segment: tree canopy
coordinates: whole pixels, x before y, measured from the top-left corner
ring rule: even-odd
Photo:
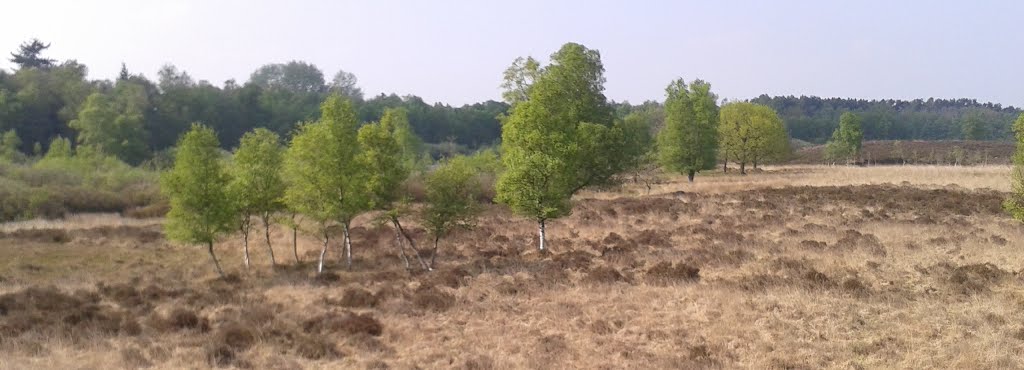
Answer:
[[[659,160],[666,170],[687,174],[689,180],[693,181],[694,174],[699,171],[714,168],[717,159],[718,143],[719,109],[717,103],[717,96],[710,91],[710,84],[698,79],[688,85],[681,79],[672,82],[666,89],[665,111],[666,115],[665,124],[658,137]]]

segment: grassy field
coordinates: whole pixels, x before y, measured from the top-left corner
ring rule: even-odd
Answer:
[[[549,223],[550,255],[535,252],[535,225],[496,206],[489,207],[478,227],[443,242],[438,271],[410,274],[403,269],[393,247],[394,232],[360,217],[353,231],[354,270],[343,270],[337,245],[329,252],[330,272],[318,278],[313,273],[318,240],[299,235],[301,265],[291,258],[291,232],[276,228],[271,236],[280,266],[272,270],[260,239],[253,241],[253,268],[242,268],[241,241],[233,237],[216,245],[230,279],[218,280],[203,248],[171,245],[162,236],[159,220],[126,220],[110,216],[82,216],[63,222],[31,222],[3,225],[0,237],[0,368],[202,368],[213,366],[248,368],[488,369],[493,368],[767,368],[784,369],[851,368],[1024,368],[1024,286],[1017,273],[1024,268],[1024,228],[999,209],[1009,187],[1009,166],[951,167],[929,166],[857,167],[786,166],[768,168],[750,175],[707,173],[691,185],[678,178],[647,189],[630,186],[611,192],[585,192],[578,199],[572,216]],[[427,243],[421,231],[411,224],[421,243]]]

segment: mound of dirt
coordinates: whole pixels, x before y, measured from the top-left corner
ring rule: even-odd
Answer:
[[[52,286],[30,287],[17,292],[0,295],[0,337],[16,337],[28,331],[41,332],[46,334],[66,336],[74,340],[84,339],[94,335],[115,335],[123,331],[129,335],[136,335],[139,331],[138,323],[124,312],[102,304],[100,295],[92,292],[79,291],[72,294],[68,294]]]
[[[379,336],[383,330],[383,326],[371,314],[358,314],[350,312],[328,312],[305,320],[302,324],[304,332],[311,334],[321,334],[338,333],[357,334],[361,333],[373,336]]]
[[[453,295],[433,287],[422,289],[413,294],[412,300],[413,304],[418,308],[429,311],[436,312],[441,312],[446,311],[455,304],[455,298]]]
[[[665,284],[679,282],[694,282],[699,281],[700,277],[699,273],[700,269],[682,262],[678,262],[674,264],[666,261],[662,261],[649,268],[646,273],[646,278],[649,283],[660,284]]]
[[[620,273],[619,270],[609,266],[602,266],[590,270],[584,279],[584,281],[594,284],[609,284],[619,282],[629,282],[629,279]]]

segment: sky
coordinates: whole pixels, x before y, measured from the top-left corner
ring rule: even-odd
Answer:
[[[0,25],[0,50],[13,51],[24,41],[35,37],[52,44],[46,55],[59,60],[74,59],[89,66],[91,79],[114,79],[123,61],[131,71],[154,78],[160,66],[171,63],[197,79],[219,84],[231,78],[243,83],[261,65],[301,59],[319,66],[328,80],[339,68],[355,74],[367,95],[390,93],[421,95],[426,101],[458,105],[499,98],[502,73],[517,56],[533,56],[544,61],[565,42],[577,42],[601,52],[606,72],[606,96],[617,101],[663,100],[665,87],[675,78],[707,80],[721,98],[749,99],[761,94],[867,98],[969,98],[1024,107],[1024,32],[1019,21],[1024,1],[586,1],[531,0],[499,1],[465,0],[269,1],[193,0],[57,1],[35,0],[3,3],[4,20]],[[3,57],[0,68],[11,70],[14,66]]]

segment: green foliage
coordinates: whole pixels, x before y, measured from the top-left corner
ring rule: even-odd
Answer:
[[[222,163],[218,140],[213,130],[199,124],[194,124],[191,130],[184,135],[179,142],[173,169],[164,174],[162,181],[162,190],[170,199],[170,208],[165,225],[165,229],[169,239],[185,243],[210,244],[221,234],[231,229],[234,219],[231,200],[227,195],[229,176]]]
[[[428,233],[436,239],[445,238],[453,229],[471,227],[481,208],[478,200],[480,187],[477,169],[472,160],[461,155],[447,160],[440,164],[426,176],[426,201],[421,212],[421,220]]]
[[[290,209],[295,210],[325,227],[332,220],[346,225],[358,214],[367,208],[369,201],[365,185],[366,177],[359,160],[358,123],[351,103],[338,96],[333,96],[322,104],[322,116],[319,122],[302,124],[292,138],[291,144],[285,154],[284,171],[288,185],[284,198]]]
[[[502,87],[503,91],[502,96],[504,101],[511,105],[527,100],[530,93],[529,89],[537,79],[540,74],[540,63],[532,57],[523,58],[519,57],[513,63],[504,73]]]
[[[45,155],[44,159],[52,159],[69,158],[73,155],[72,146],[70,140],[59,136],[51,141],[48,149]]]
[[[853,113],[847,112],[840,117],[840,123],[833,135],[831,140],[826,144],[826,158],[831,161],[845,160],[849,161],[851,160],[855,161],[859,158],[863,139],[863,132],[861,129],[861,120],[859,116]]]
[[[748,163],[758,164],[783,159],[789,152],[789,140],[784,126],[781,120],[773,109],[767,106],[744,102],[728,103],[721,108],[719,123],[720,156],[728,160],[740,163],[742,173]]]
[[[792,137],[819,144],[826,142],[837,127],[840,116],[847,111],[860,115],[865,140],[955,140],[963,138],[986,140],[1012,140],[1011,126],[1014,120],[1022,111],[1018,108],[991,103],[985,103],[972,99],[932,99],[897,100],[893,99],[870,100],[846,98],[823,98],[812,96],[783,96],[771,97],[764,95],[752,100],[753,103],[771,106],[779,112]]]
[[[7,130],[0,138],[0,158],[10,161],[18,160],[22,156],[19,149],[22,144],[22,142],[15,130]]]
[[[1021,114],[1013,124],[1013,130],[1016,140],[1016,150],[1013,157],[1012,188],[1010,195],[1003,203],[1004,209],[1015,219],[1024,223],[1024,114]]]
[[[988,138],[986,125],[981,112],[974,110],[966,112],[960,119],[960,124],[963,140],[984,140]]]
[[[15,53],[11,53],[11,62],[18,65],[21,68],[48,68],[53,66],[54,60],[41,57],[42,52],[49,48],[51,44],[45,44],[37,39],[33,39],[28,42],[23,43],[19,46],[19,50]]]
[[[135,164],[140,163],[148,153],[145,142],[144,120],[143,111],[148,104],[145,100],[145,94],[139,87],[125,83],[117,90],[118,94],[113,99],[101,93],[95,93],[89,96],[78,114],[78,118],[69,123],[69,127],[78,131],[77,139],[81,146],[91,147],[103,153],[113,155],[127,162]]]
[[[385,110],[383,115],[380,121],[381,125],[386,127],[392,134],[398,145],[401,165],[405,167],[407,171],[419,169],[418,164],[424,153],[424,145],[422,141],[414,132],[409,122],[407,110],[403,108],[390,108]]]
[[[361,150],[358,158],[361,168],[367,175],[364,183],[369,198],[369,209],[388,210],[401,195],[399,191],[404,180],[408,177],[413,163],[406,161],[404,148],[400,145],[392,118],[380,123],[373,123],[362,126],[358,132],[358,140]]]
[[[610,180],[614,166],[610,163],[616,152],[621,150],[621,132],[612,132],[613,111],[603,95],[604,71],[598,52],[570,42],[551,56],[552,64],[542,70],[534,83],[530,86],[528,99],[515,104],[502,129],[502,158],[506,169],[497,184],[497,200],[508,205],[514,212],[541,221],[566,215],[571,211],[570,200],[573,193],[586,186],[597,185]]]
[[[230,195],[235,204],[235,209],[243,217],[247,218],[252,215],[259,215],[265,219],[269,219],[269,215],[283,208],[282,198],[285,190],[285,184],[281,176],[281,172],[283,161],[283,149],[278,135],[266,129],[259,128],[243,136],[239,147],[234,154],[230,169],[231,180],[228,189]]]
[[[667,170],[688,174],[691,180],[694,173],[714,167],[717,158],[719,109],[717,105],[717,96],[710,91],[710,84],[697,79],[689,85],[680,79],[671,83],[666,90],[667,94],[665,105],[665,128],[658,134],[658,150],[660,163]]]

